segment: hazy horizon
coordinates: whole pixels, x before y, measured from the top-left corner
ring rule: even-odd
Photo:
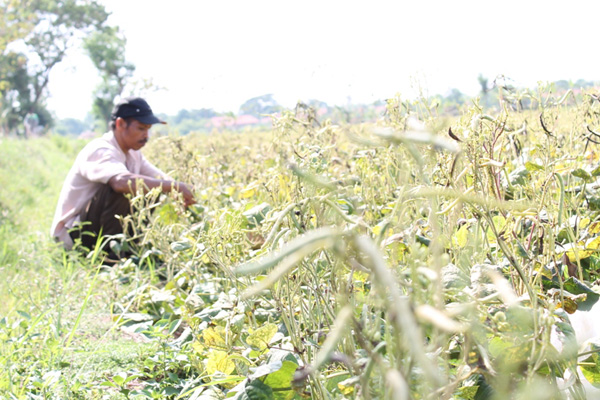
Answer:
[[[300,4],[274,1],[243,2],[239,1],[210,3],[187,0],[175,0],[167,5],[155,0],[100,0],[111,14],[109,22],[120,27],[127,39],[126,58],[136,66],[135,80],[152,78],[154,84],[166,89],[153,93],[135,92],[146,97],[156,112],[171,115],[182,109],[211,108],[218,112],[237,111],[244,100],[270,93],[283,107],[293,107],[298,100],[318,99],[332,105],[342,105],[348,102],[367,104],[400,94],[409,98],[422,89],[427,94],[447,94],[453,87],[470,96],[476,95],[480,89],[477,77],[481,74],[491,82],[496,76],[504,75],[520,87],[534,87],[538,81],[578,80],[597,81],[595,54],[589,51],[589,38],[595,34],[595,11],[600,11],[600,5],[587,0],[567,7],[557,2],[524,2],[510,1],[481,3],[472,0],[449,3],[437,0],[420,2],[376,1],[365,3],[354,1],[304,2]],[[93,90],[98,78],[93,66],[80,49],[72,49],[66,58],[51,74],[49,108],[59,118],[84,118],[91,108]]]

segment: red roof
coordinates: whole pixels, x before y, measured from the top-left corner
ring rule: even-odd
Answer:
[[[217,128],[221,128],[228,127],[226,128],[236,127],[240,127],[248,125],[253,125],[261,123],[265,123],[264,119],[259,120],[259,119],[251,115],[241,115],[236,117],[226,116],[218,116],[210,118],[210,122],[206,125],[212,126]],[[270,118],[269,120],[266,122],[270,122]]]

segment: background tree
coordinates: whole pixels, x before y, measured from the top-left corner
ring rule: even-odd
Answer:
[[[480,104],[487,108],[493,108],[497,104],[498,100],[498,95],[499,91],[497,86],[496,88],[496,80],[491,84],[489,83],[489,79],[481,74],[479,74],[477,79],[481,89],[479,94],[480,100]]]
[[[35,115],[39,125],[49,127],[52,123],[52,118],[45,105],[50,74],[53,68],[63,60],[68,50],[77,44],[84,37],[96,30],[101,29],[108,16],[105,8],[94,0],[0,0],[1,18],[0,27],[3,31],[0,47],[3,51],[0,57],[2,87],[0,89],[2,110],[0,117],[4,130],[9,132],[26,133],[21,127],[27,115]]]
[[[261,96],[255,97],[248,100],[240,106],[239,114],[241,115],[245,114],[252,115],[256,117],[259,117],[264,114],[272,114],[278,112],[283,108],[273,98],[273,94],[266,94]]]
[[[53,130],[53,132],[62,135],[71,135],[76,136],[84,132],[88,129],[88,124],[85,122],[77,119],[71,118],[66,118],[58,121]]]
[[[488,78],[485,77],[481,74],[479,74],[478,77],[478,81],[480,85],[481,89],[480,90],[481,95],[484,96],[489,90],[488,82]]]
[[[213,117],[219,115],[212,109],[203,108],[201,109],[195,109],[191,110],[183,109],[178,112],[170,121],[174,124],[179,124],[187,120],[205,120]]]
[[[0,53],[4,53],[8,44],[16,40],[25,38],[31,32],[35,26],[35,14],[28,9],[27,5],[30,1],[16,0],[0,0]]]
[[[18,101],[15,97],[19,92],[12,90],[15,87],[22,87],[27,81],[26,57],[19,53],[11,52],[5,53],[7,46],[12,42],[25,38],[34,29],[34,14],[28,11],[27,7],[23,7],[25,1],[13,0],[8,0],[4,1],[0,0],[0,123],[2,132],[8,132],[9,126],[14,124],[14,117],[8,113],[9,107],[14,101]],[[9,98],[9,93],[13,98]]]
[[[461,105],[465,103],[467,99],[467,98],[459,89],[453,88],[449,91],[449,92],[446,97],[447,102],[455,103],[457,105]]]
[[[115,99],[122,94],[126,85],[133,75],[135,68],[133,64],[126,61],[124,54],[126,40],[117,27],[106,27],[103,29],[95,32],[85,40],[84,47],[93,63],[100,73],[102,80],[95,91],[92,112],[96,120],[96,126],[103,130],[107,130],[107,126],[114,103]]]

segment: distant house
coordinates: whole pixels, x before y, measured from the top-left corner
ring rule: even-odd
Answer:
[[[240,126],[259,124],[259,119],[251,115],[241,115],[237,117],[235,121],[235,125]]]
[[[225,128],[229,128],[233,126],[234,124],[234,118],[229,116],[215,116],[217,117],[212,117],[207,124],[208,129],[209,128],[218,128],[216,129]]]

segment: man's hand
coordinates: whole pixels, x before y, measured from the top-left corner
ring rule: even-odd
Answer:
[[[172,187],[173,187],[173,190],[176,190],[182,194],[185,205],[187,207],[191,205],[196,203],[194,196],[188,185],[184,183],[180,182],[175,182]]]
[[[137,182],[139,181],[143,182],[142,189],[145,192],[156,187],[160,187],[163,192],[167,193],[173,190],[177,191],[182,194],[184,202],[186,207],[196,203],[194,196],[190,188],[190,186],[182,182],[160,179],[129,173],[115,175],[108,182],[114,191],[121,193],[129,193],[136,194]]]

